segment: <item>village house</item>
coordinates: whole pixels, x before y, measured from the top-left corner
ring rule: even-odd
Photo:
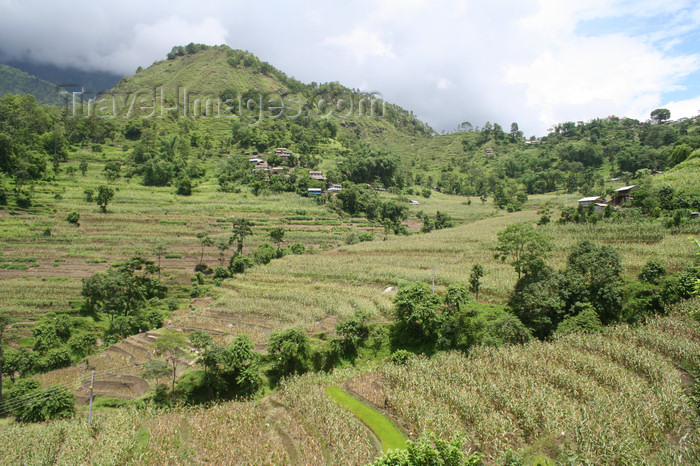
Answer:
[[[265,161],[261,158],[257,156],[252,156],[250,157],[249,158],[249,162],[252,163],[257,164]]]
[[[320,188],[308,188],[308,194],[311,195],[319,196],[322,195],[322,189]]]
[[[631,193],[639,187],[633,184],[632,186],[628,186],[616,189],[614,193],[612,201],[613,205],[619,206],[631,201],[633,198]]]
[[[279,167],[279,166],[277,167],[272,167],[271,172],[273,174],[279,174],[283,173],[285,169],[284,167]]]
[[[342,185],[338,184],[331,184],[327,191],[330,192],[338,192],[342,190]]]
[[[269,166],[267,162],[263,161],[256,163],[255,170],[258,170],[269,171]]]
[[[315,180],[324,181],[326,181],[326,177],[324,177],[321,171],[309,171],[309,177]]]
[[[592,196],[590,197],[585,197],[578,200],[578,204],[582,206],[583,208],[587,208],[592,204],[603,204],[605,203],[605,199],[603,197],[599,196]]]

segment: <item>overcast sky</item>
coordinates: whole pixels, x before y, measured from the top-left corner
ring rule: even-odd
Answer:
[[[481,127],[485,121],[498,122],[508,131],[511,122],[518,122],[525,135],[542,135],[556,122],[586,120],[613,115],[647,119],[652,108],[669,107],[673,118],[700,114],[700,1],[670,0],[512,0],[427,1],[419,0],[347,1],[176,1],[0,0],[0,57],[129,74],[164,58],[173,46],[196,42],[246,49],[302,82],[338,81],[348,87],[380,92],[387,100],[410,110],[437,130],[451,130],[464,120]]]

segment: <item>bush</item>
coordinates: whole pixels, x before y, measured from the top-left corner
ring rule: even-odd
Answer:
[[[428,431],[422,435],[416,442],[408,441],[406,450],[394,449],[389,450],[375,460],[373,466],[380,466],[444,465],[455,466],[474,466],[482,464],[483,455],[476,453],[465,455],[462,448],[465,442],[464,438],[459,434],[448,440],[441,439],[435,434]]]
[[[235,254],[231,259],[229,268],[231,272],[231,274],[242,273],[247,269],[253,266],[253,261],[250,257],[238,254]]]
[[[79,221],[79,213],[74,211],[74,212],[69,213],[66,219],[69,223],[75,224],[77,225]]]
[[[304,373],[309,367],[311,352],[310,342],[308,337],[301,329],[293,328],[280,332],[271,334],[268,341],[268,351],[273,362],[273,371],[279,376],[288,375],[294,373]]]
[[[42,370],[46,372],[48,371],[70,366],[72,364],[72,360],[68,351],[64,348],[55,348],[48,351],[46,355],[40,363]]]
[[[294,243],[289,249],[293,254],[297,255],[301,255],[305,253],[306,251],[306,247],[301,243]]]
[[[636,323],[649,316],[657,314],[663,313],[664,307],[662,293],[658,287],[645,282],[633,282],[626,285],[624,289],[625,300],[622,314],[622,318],[625,322],[632,323]]]
[[[25,422],[42,422],[51,419],[66,417],[71,416],[75,411],[75,397],[69,390],[62,386],[56,385],[40,390],[38,382],[32,383],[32,379],[26,379],[29,383],[16,390],[12,390],[9,398],[15,401],[13,413],[18,421]],[[20,380],[17,384],[24,382],[24,380]]]
[[[190,178],[184,177],[178,181],[177,185],[176,194],[186,196],[190,196],[192,192],[192,184]]]
[[[667,271],[661,262],[655,259],[650,259],[643,267],[639,275],[639,280],[647,283],[654,284],[658,284],[660,279],[667,275]]]
[[[358,239],[360,242],[364,242],[373,241],[374,239],[374,234],[371,232],[362,232],[358,235]]]
[[[414,354],[406,350],[400,349],[395,351],[391,355],[391,361],[393,364],[402,365],[408,363],[409,358]]]
[[[356,357],[359,348],[369,335],[368,314],[364,311],[356,311],[352,316],[344,321],[337,324],[335,328],[336,337],[332,341],[332,345],[340,355],[351,358]]]
[[[254,259],[257,264],[264,265],[268,264],[271,260],[277,257],[277,253],[274,247],[268,243],[264,243],[259,245],[255,252],[253,254]]]
[[[222,267],[217,267],[214,271],[214,276],[213,274],[214,279],[222,279],[229,278],[230,276],[229,271],[226,269]]]
[[[576,332],[591,333],[600,332],[603,326],[594,307],[589,303],[575,303],[573,310],[576,314],[566,318],[558,325],[555,333],[558,335],[565,335]]]

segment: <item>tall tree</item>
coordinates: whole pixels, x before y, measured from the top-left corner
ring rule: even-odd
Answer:
[[[161,352],[165,356],[165,360],[172,366],[172,390],[174,393],[177,359],[184,354],[184,349],[187,345],[187,339],[183,334],[173,331],[166,331],[155,341],[155,346],[156,350]]]
[[[495,258],[505,262],[508,258],[518,274],[518,279],[520,279],[523,273],[527,272],[530,264],[536,263],[537,259],[544,259],[553,246],[549,237],[537,230],[530,223],[516,223],[508,226],[497,234],[498,239],[497,242]]]
[[[473,293],[475,293],[475,299],[478,300],[479,295],[479,291],[481,283],[481,279],[484,275],[484,271],[483,267],[479,264],[475,264],[472,269],[471,273],[469,277],[469,290]]]
[[[232,230],[233,234],[231,238],[231,242],[236,242],[237,246],[237,253],[242,255],[244,240],[246,236],[252,235],[252,230],[253,222],[245,218],[238,218],[233,221],[233,228]]]
[[[280,245],[283,241],[285,233],[285,229],[282,227],[273,227],[269,232],[270,237],[277,246],[278,251],[280,247]]]
[[[205,248],[210,246],[214,244],[214,240],[210,237],[208,232],[204,231],[205,232],[198,232],[197,237],[200,241],[201,247],[201,251],[200,260],[199,264],[201,265],[203,261],[203,256]]]
[[[670,119],[671,114],[669,110],[664,108],[659,108],[654,110],[653,110],[650,115],[652,120],[656,123],[661,123],[666,120]]]
[[[100,185],[97,190],[97,196],[96,201],[100,208],[103,214],[107,212],[107,206],[113,197],[115,192],[113,188],[105,185]]]

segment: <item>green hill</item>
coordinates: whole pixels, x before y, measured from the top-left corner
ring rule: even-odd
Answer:
[[[49,105],[60,105],[64,102],[57,90],[56,85],[33,76],[11,66],[0,64],[0,96],[10,93],[13,94],[31,94],[35,96],[39,102]]]

